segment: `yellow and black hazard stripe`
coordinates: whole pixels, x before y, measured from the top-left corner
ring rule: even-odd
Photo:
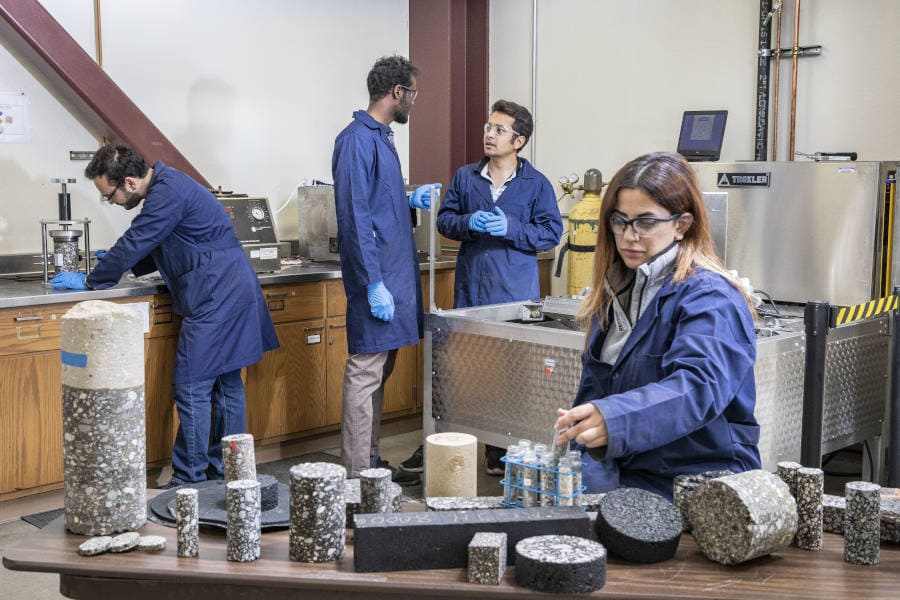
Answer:
[[[900,298],[896,295],[891,295],[857,305],[846,307],[835,306],[831,307],[830,327],[834,327],[877,316],[889,311],[897,309]]]

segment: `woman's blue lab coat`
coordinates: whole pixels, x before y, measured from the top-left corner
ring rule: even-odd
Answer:
[[[590,456],[602,455],[602,448],[584,454],[584,482],[593,493],[621,486],[640,487],[672,498],[672,480],[677,474],[729,469],[738,472],[761,467],[758,449],[759,427],[754,417],[756,340],[752,318],[743,296],[720,275],[701,269],[678,285],[669,278],[640,318],[613,366],[598,360],[606,332],[598,328],[595,320],[583,358],[583,373],[574,405],[591,402],[604,414],[610,440],[600,463]]]
[[[553,188],[549,181],[526,160],[520,157],[517,173],[496,203],[508,218],[508,232],[503,238],[470,231],[468,225],[471,214],[479,210],[493,212],[494,206],[489,181],[480,174],[487,160],[466,165],[457,171],[443,200],[437,218],[437,229],[443,236],[462,242],[456,262],[454,306],[458,308],[540,298],[536,252],[554,248],[559,242],[562,231],[562,223]]]
[[[178,344],[173,383],[188,383],[210,378],[258,362],[264,352],[278,347],[278,341],[257,277],[243,251],[224,207],[210,192],[186,174],[158,162],[154,166],[149,188],[140,213],[88,276],[88,283],[95,289],[108,288],[118,283],[123,273],[147,257],[151,258],[171,293],[174,312],[183,317]]]
[[[347,326],[349,354],[374,353],[416,344],[422,337],[422,296],[411,214],[402,176],[399,158],[389,135],[391,130],[360,109],[353,114],[353,120],[336,138],[332,162],[342,275],[347,301]],[[395,308],[393,319],[388,323],[372,316],[367,297],[367,284],[382,281],[393,297]]]

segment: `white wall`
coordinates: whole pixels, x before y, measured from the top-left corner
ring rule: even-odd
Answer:
[[[652,150],[675,150],[683,110],[725,107],[729,112],[721,160],[752,160],[754,154],[758,1],[748,0],[538,0],[536,146],[525,152],[528,157],[534,152],[536,166],[554,182],[562,175],[599,167],[607,180],[629,159]],[[900,122],[898,118],[900,37],[895,33],[900,17],[900,3],[896,0],[868,0],[852,3],[835,0],[818,0],[801,5],[800,46],[822,44],[823,56],[800,59],[796,135],[797,151],[857,151],[861,161],[900,158]],[[491,0],[490,99],[507,98],[531,107],[532,73],[532,3],[519,0]],[[779,160],[787,157],[791,61],[782,61]],[[785,1],[781,47],[792,46],[794,2]],[[565,286],[554,279],[554,293],[562,293]],[[574,203],[566,199],[560,206],[565,214]]]
[[[136,0],[101,1],[104,69],[140,108],[212,184],[240,192],[269,196],[282,238],[297,237],[296,188],[303,178],[330,178],[333,138],[350,120],[352,111],[367,105],[365,77],[377,57],[396,53],[408,55],[408,0],[329,0],[267,0],[259,3],[242,0],[158,0],[150,5]],[[56,185],[48,182],[54,176],[74,177],[79,181],[69,188],[73,195],[73,217],[91,217],[92,247],[107,247],[126,227],[132,215],[117,207],[101,206],[95,188],[81,175],[86,163],[68,161],[68,150],[96,149],[98,142],[0,40],[0,92],[25,92],[30,99],[33,136],[31,144],[0,144],[0,255],[40,250],[40,218],[56,218]],[[93,57],[93,0],[45,0],[41,2]],[[403,168],[407,171],[408,127],[395,127]]]

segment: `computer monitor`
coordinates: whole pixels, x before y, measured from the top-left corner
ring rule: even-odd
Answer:
[[[727,116],[727,110],[699,110],[697,111],[685,111],[683,115],[677,151],[689,161],[719,161]]]

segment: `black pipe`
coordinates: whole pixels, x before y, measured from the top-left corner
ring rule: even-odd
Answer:
[[[71,209],[70,194],[66,192],[58,193],[58,212],[60,220],[71,220]]]
[[[900,358],[900,306],[893,311],[891,320],[892,326],[891,355],[889,424],[888,441],[888,487],[900,487],[900,368],[897,363]],[[894,296],[900,295],[900,287],[893,287]]]
[[[806,350],[805,359],[800,463],[806,467],[820,467],[822,450],[823,407],[824,403],[826,351],[830,305],[826,302],[808,302],[805,308],[804,320],[806,332]]]
[[[764,161],[768,159],[768,146],[769,90],[769,69],[770,61],[768,55],[771,45],[771,22],[772,0],[760,0],[759,21],[759,32],[757,86],[756,126],[755,149],[755,160]]]

